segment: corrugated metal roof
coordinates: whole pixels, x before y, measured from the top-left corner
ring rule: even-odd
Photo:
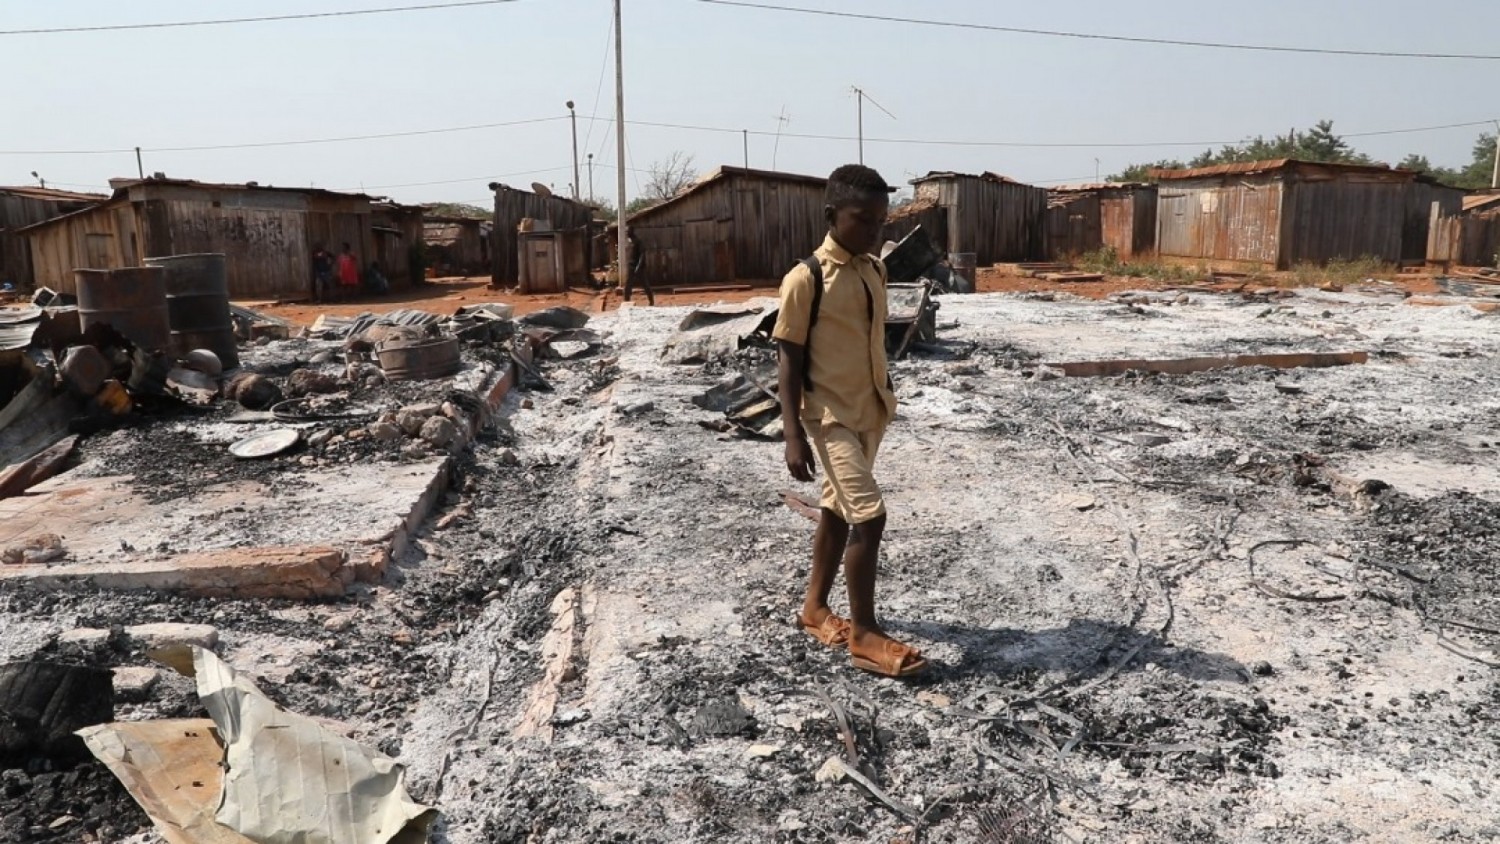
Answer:
[[[0,193],[38,200],[68,202],[100,202],[108,199],[110,195],[99,193],[87,193],[67,191],[31,186],[0,186]]]
[[[1148,172],[1152,178],[1160,180],[1177,180],[1230,175],[1253,175],[1300,167],[1314,168],[1332,171],[1410,176],[1414,178],[1417,174],[1411,171],[1400,170],[1381,165],[1365,165],[1341,163],[1312,162],[1289,158],[1242,162],[1187,169],[1167,169],[1153,168]]]
[[[1026,184],[1019,181],[1003,175],[988,171],[978,174],[965,173],[954,171],[931,171],[925,175],[914,179],[908,183],[915,185],[929,181],[953,178],[962,178],[975,179],[1006,184]]]
[[[1487,192],[1467,196],[1462,199],[1462,210],[1467,211],[1490,207],[1500,202],[1500,192],[1491,193]]]
[[[266,191],[348,199],[362,199],[374,201],[382,198],[362,193],[334,191],[315,187],[281,187],[250,182],[244,183],[215,183],[184,179],[151,177],[146,179],[130,178],[114,178],[109,180],[117,198],[121,191],[135,186],[163,186],[184,187],[211,190],[233,190]]]
[[[1083,183],[1059,185],[1047,188],[1050,192],[1063,193],[1088,192],[1110,190],[1151,189],[1155,187],[1149,183],[1133,182],[1123,182],[1119,183]]]
[[[116,178],[109,181],[115,192],[109,197],[97,196],[94,205],[26,226],[14,230],[19,233],[46,227],[77,216],[90,213],[106,205],[113,205],[127,200],[129,188],[140,186],[158,186],[183,187],[206,190],[234,190],[294,193],[325,198],[362,199],[374,202],[381,198],[359,193],[346,193],[316,188],[277,187],[268,185],[212,183],[181,179],[159,178],[138,179]]]

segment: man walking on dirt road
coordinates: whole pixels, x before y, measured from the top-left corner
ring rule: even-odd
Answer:
[[[883,329],[887,312],[886,273],[883,263],[871,254],[879,242],[889,207],[889,186],[875,170],[861,165],[844,165],[829,175],[824,213],[830,230],[818,250],[784,277],[780,290],[781,306],[773,334],[779,349],[779,379],[787,467],[794,479],[811,482],[817,461],[824,474],[819,523],[814,536],[812,568],[799,624],[825,645],[848,648],[855,668],[902,678],[925,671],[928,663],[918,650],[886,636],[876,620],[875,591],[879,548],[886,520],[886,508],[872,469],[878,447],[897,406],[888,376]],[[851,615],[848,621],[833,614],[827,603],[842,556]]]

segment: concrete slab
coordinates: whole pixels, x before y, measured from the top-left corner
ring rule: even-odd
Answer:
[[[379,581],[392,558],[406,551],[409,539],[447,488],[450,474],[449,458],[440,457],[410,464],[367,464],[292,473],[274,482],[242,481],[209,485],[190,497],[152,502],[128,475],[81,478],[65,476],[34,487],[27,495],[0,501],[0,547],[9,547],[50,532],[62,536],[67,556],[63,562],[44,566],[7,566],[0,570],[0,582],[25,582],[38,587],[84,582],[103,588],[158,588],[205,594],[304,597],[336,595],[352,580]],[[258,566],[266,570],[253,575],[247,571]]]
[[[0,583],[41,589],[60,589],[82,587],[111,590],[151,590],[214,598],[270,598],[305,599],[342,596],[354,573],[343,552],[333,548],[301,546],[253,549],[237,549],[146,559],[51,564],[0,566]]]

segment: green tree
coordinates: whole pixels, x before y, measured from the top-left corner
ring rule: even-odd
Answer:
[[[1216,150],[1208,149],[1189,160],[1186,166],[1196,168],[1225,164],[1288,158],[1319,162],[1366,164],[1373,163],[1370,157],[1353,149],[1344,138],[1336,133],[1332,120],[1323,120],[1306,130],[1291,129],[1285,135],[1259,136],[1247,138],[1239,144],[1227,145]],[[1138,164],[1128,167],[1111,178],[1117,180],[1144,180],[1149,169],[1153,167],[1183,166],[1178,162],[1161,161],[1154,164]]]
[[[1458,168],[1432,165],[1425,155],[1410,154],[1404,158],[1398,166],[1421,173],[1449,186],[1472,189],[1490,187],[1492,178],[1495,159],[1495,134],[1483,132],[1476,140],[1472,149],[1471,161],[1468,165]]]
[[[632,216],[640,212],[660,204],[665,200],[652,196],[639,196],[627,203],[625,210],[627,217]]]
[[[1108,181],[1122,183],[1142,183],[1151,181],[1149,173],[1150,169],[1181,169],[1185,166],[1183,162],[1179,160],[1162,159],[1155,162],[1133,164],[1120,171],[1109,176]]]

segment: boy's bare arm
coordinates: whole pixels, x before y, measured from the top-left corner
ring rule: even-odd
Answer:
[[[809,481],[813,479],[814,464],[813,453],[802,425],[800,415],[803,393],[802,377],[805,346],[778,339],[778,390],[781,407],[785,445],[785,457],[788,469],[793,478],[800,481]]]

